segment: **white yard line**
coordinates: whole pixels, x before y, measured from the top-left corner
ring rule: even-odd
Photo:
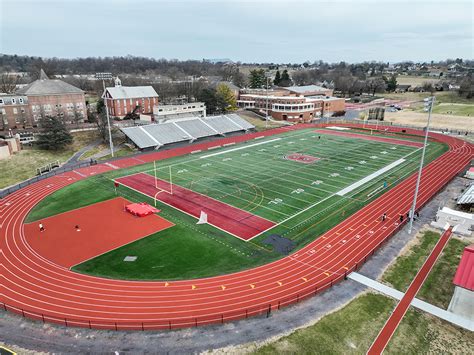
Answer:
[[[244,146],[226,150],[217,152],[212,154],[205,155],[200,157],[199,159],[202,159],[218,155],[224,154],[230,152],[236,151],[248,148],[265,144],[281,140],[283,138],[276,138],[274,139],[253,144]]]

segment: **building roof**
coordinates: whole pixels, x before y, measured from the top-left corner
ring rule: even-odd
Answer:
[[[308,92],[323,91],[329,91],[332,89],[328,89],[324,87],[316,85],[307,85],[305,86],[293,86],[282,88],[292,92],[299,93],[303,94]]]
[[[64,94],[80,94],[85,93],[80,89],[63,81],[55,79],[49,79],[42,69],[40,73],[40,78],[25,86],[20,89],[15,93],[30,96],[57,95]]]
[[[457,203],[458,204],[474,204],[474,183],[469,186],[469,188],[458,198]]]
[[[465,248],[459,265],[456,272],[453,282],[455,285],[469,290],[474,292],[474,244],[470,245]]]
[[[154,97],[158,97],[158,95],[152,86],[134,86],[130,87],[124,86],[116,86],[112,87],[105,88],[109,93],[113,99],[124,99],[137,98]]]

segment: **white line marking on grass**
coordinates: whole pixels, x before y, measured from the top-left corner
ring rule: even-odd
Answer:
[[[281,138],[277,138],[270,140],[253,144],[235,148],[226,150],[211,154],[205,155],[200,157],[200,159],[202,159],[226,153],[240,150],[252,147],[277,141],[283,139]]]
[[[336,195],[341,196],[343,196],[359,187],[372,180],[388,171],[397,166],[405,162],[406,160],[402,158],[386,166],[358,181],[350,185],[336,193]]]

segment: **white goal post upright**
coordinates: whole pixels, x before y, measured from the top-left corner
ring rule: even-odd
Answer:
[[[170,166],[169,164],[169,177],[170,187],[169,191],[167,191],[158,187],[157,174],[156,161],[153,161],[154,167],[155,189],[159,190],[155,193],[154,198],[154,203],[156,208],[157,200],[157,195],[162,192],[166,192],[172,195],[173,193],[172,174],[171,164]]]

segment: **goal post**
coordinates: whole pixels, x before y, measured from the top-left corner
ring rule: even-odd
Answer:
[[[157,195],[163,192],[165,192],[172,195],[173,193],[172,173],[172,169],[170,164],[169,167],[169,190],[168,190],[158,187],[157,170],[156,162],[154,159],[153,163],[154,167],[154,178],[155,178],[154,182],[155,188],[157,191],[154,196],[154,203],[156,208],[157,200]]]

